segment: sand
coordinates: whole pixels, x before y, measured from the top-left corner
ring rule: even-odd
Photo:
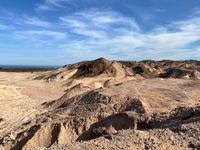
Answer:
[[[1,125],[0,130],[0,137],[4,135],[5,131],[11,130],[20,124],[24,119],[25,118],[31,118],[35,116],[37,114],[39,114],[45,111],[45,109],[41,109],[41,104],[47,101],[57,99],[63,95],[64,89],[63,89],[61,84],[57,83],[49,83],[39,80],[33,80],[33,77],[37,74],[31,73],[14,73],[0,72],[0,116],[3,120],[0,124]]]

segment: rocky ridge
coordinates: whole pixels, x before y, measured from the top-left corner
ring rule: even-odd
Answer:
[[[95,77],[113,77],[117,78],[126,77],[128,76],[133,77],[133,76],[137,78],[139,77],[144,78],[173,78],[196,79],[200,79],[200,61],[193,60],[181,61],[173,61],[169,60],[155,61],[150,60],[138,61],[110,61],[104,58],[100,58],[92,61],[86,61],[68,65],[64,66],[58,70],[49,72],[40,76],[36,77],[36,79],[45,79],[49,81],[57,81],[62,80],[77,79]]]

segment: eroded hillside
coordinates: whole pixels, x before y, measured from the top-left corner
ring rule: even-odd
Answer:
[[[80,62],[75,64],[67,65],[55,71],[52,71],[42,75],[36,78],[37,79],[45,79],[51,81],[55,81],[73,79],[80,79],[94,77],[99,77],[103,78],[108,77],[112,77],[119,78],[124,77],[147,78],[173,78],[196,79],[200,79],[200,62],[198,61],[193,60],[181,61],[172,61],[168,60],[158,61],[154,61],[150,60],[142,61],[136,62],[138,61],[110,61],[106,59],[102,58],[100,58],[95,60],[91,61]]]
[[[41,105],[46,111],[35,116],[25,123],[8,132],[0,139],[1,147],[7,150],[17,150],[22,149],[26,150],[33,149],[70,149],[74,150],[79,149],[134,149],[156,149],[160,150],[167,149],[200,149],[200,82],[199,80],[200,62],[196,61],[143,61],[139,62],[117,61],[111,61],[101,58],[96,60],[83,62],[65,66],[57,70],[38,74],[32,76],[33,81],[45,81],[44,84],[60,84],[65,91],[64,95],[55,100],[46,101]]]

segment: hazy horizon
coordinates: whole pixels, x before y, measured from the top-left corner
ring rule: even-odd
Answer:
[[[116,0],[102,1],[90,0],[28,0],[2,1],[0,3],[0,65],[54,66],[60,66],[86,60],[92,60],[101,57],[113,60],[164,60],[168,59],[173,60],[200,60],[200,1],[192,0],[179,0],[175,1],[171,0],[151,0],[147,1],[143,0],[130,0],[124,1]]]
[[[51,67],[61,67],[66,65],[71,64],[77,63],[85,61],[91,61],[101,58],[100,56],[99,58],[89,59],[82,60],[76,61],[69,63],[67,63],[59,65],[44,65],[40,64],[42,65],[26,64],[0,64],[0,69],[1,67],[16,68],[14,67],[18,68],[19,66],[19,68],[26,67],[24,68],[31,67],[48,67],[46,68]],[[151,59],[131,60],[117,59],[119,60],[115,59],[111,60],[112,59],[108,59],[110,61],[139,61],[137,62],[144,61],[200,61],[200,59],[165,59],[155,60]],[[104,58],[106,59],[108,58]]]

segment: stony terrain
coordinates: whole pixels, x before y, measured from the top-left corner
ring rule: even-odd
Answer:
[[[10,126],[5,128],[1,134],[0,143],[2,149],[9,150],[27,150],[32,149],[36,150],[47,149],[51,150],[68,149],[72,150],[83,149],[87,150],[114,149],[128,149],[132,150],[136,149],[175,150],[200,149],[200,61],[143,61],[139,62],[125,61],[111,61],[101,58],[96,60],[82,62],[75,64],[67,65],[57,70],[34,74],[26,74],[24,78],[8,84],[8,81],[2,81],[2,87],[0,92],[6,101],[5,103],[0,103],[8,107],[13,107],[13,112],[18,113],[17,108],[24,108],[20,105],[14,106],[15,102],[10,103],[14,95],[14,100],[28,104],[26,99],[29,99],[30,105],[25,107],[26,111],[34,108],[38,112],[29,114],[23,120],[17,119],[9,119],[18,123],[14,128]],[[0,124],[6,122],[6,118],[12,118],[11,115],[4,116],[7,109],[2,108]],[[14,87],[23,87],[30,90],[20,90]]]
[[[200,79],[200,61],[191,60],[183,61],[169,61],[171,60],[155,61],[149,60],[137,62],[135,61],[110,61],[106,59],[102,58],[99,58],[99,59],[92,61],[79,62],[79,63],[67,65],[62,68],[61,68],[56,71],[52,71],[51,73],[47,73],[37,77],[37,79],[56,80],[56,81],[60,80],[79,79],[95,77],[102,77],[100,78],[109,77],[121,78],[124,77],[133,77],[133,76],[137,78],[139,76],[146,78],[154,78],[158,77],[163,78],[171,78],[196,79]]]

